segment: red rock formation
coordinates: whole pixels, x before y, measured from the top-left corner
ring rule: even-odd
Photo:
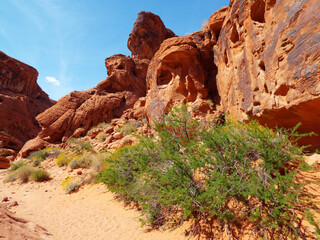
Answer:
[[[144,62],[140,61],[135,62],[129,57],[122,55],[115,55],[106,59],[106,65],[109,77],[100,83],[94,88],[87,91],[77,92],[73,92],[62,98],[56,104],[39,115],[37,119],[42,128],[39,137],[48,142],[52,143],[67,139],[71,137],[78,137],[86,133],[91,127],[96,125],[100,122],[109,121],[113,118],[122,116],[123,111],[133,106],[136,100],[145,94],[145,83],[144,74],[136,72],[136,64],[139,68],[143,68]]]
[[[150,60],[158,49],[162,41],[169,37],[175,36],[172,31],[166,28],[158,16],[148,12],[140,12],[128,41],[128,47],[132,52],[133,58],[118,54],[110,57],[105,60],[107,71],[109,77],[102,81],[94,88],[87,91],[77,92],[73,92],[62,98],[55,105],[39,115],[37,119],[42,129],[37,138],[32,140],[25,145],[18,156],[26,157],[31,151],[49,144],[67,140],[69,138],[83,136],[91,127],[96,125],[100,122],[109,121],[114,118],[118,118],[123,114],[127,117],[131,117],[140,118],[144,113],[144,100],[140,99],[137,103],[138,98],[146,96],[146,74]]]
[[[318,0],[293,1],[277,0],[266,1],[262,0],[251,1],[235,0],[230,3],[229,10],[220,31],[216,30],[219,34],[219,39],[214,49],[215,63],[218,67],[217,83],[223,106],[226,111],[241,119],[246,118],[246,114],[272,127],[278,126],[291,128],[301,121],[300,132],[306,132],[315,131],[319,136],[307,139],[302,144],[312,144],[314,148],[320,148],[320,128],[316,127],[320,120],[320,40],[319,36],[320,18],[318,11],[320,4]]]
[[[148,92],[146,100],[146,114],[149,120],[159,117],[177,102],[187,101],[191,102],[200,101],[217,96],[215,82],[216,66],[214,65],[212,48],[215,41],[208,30],[203,30],[184,37],[177,37],[168,39],[163,42],[159,50],[153,58],[149,66],[147,76],[147,84]]]
[[[158,16],[150,12],[141,11],[138,15],[138,17],[135,22],[133,28],[132,32],[130,34],[127,45],[129,50],[132,52],[132,58],[147,59],[151,60],[151,59],[159,48],[161,44],[165,39],[176,36],[171,30],[166,28],[159,16]]]
[[[54,101],[50,100],[47,94],[43,92],[36,82],[38,74],[37,70],[19,61],[8,56],[0,51],[0,114],[1,118],[0,125],[0,155],[2,160],[0,162],[0,168],[4,168],[8,166],[8,162],[13,159],[17,153],[26,141],[36,136],[40,129],[35,117],[46,109],[54,104]],[[5,158],[7,163],[3,163]]]

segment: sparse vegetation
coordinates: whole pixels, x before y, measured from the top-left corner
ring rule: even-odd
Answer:
[[[16,180],[17,179],[16,172],[11,172],[11,174],[10,172],[4,180],[4,182],[12,182]]]
[[[94,160],[95,156],[93,153],[85,152],[84,154],[77,156],[72,159],[68,165],[71,169],[82,168],[87,168],[91,166]]]
[[[39,150],[34,152],[29,155],[28,158],[30,160],[33,162],[33,167],[38,166],[49,156],[56,157],[61,153],[61,149],[49,147],[41,150]]]
[[[70,163],[72,159],[70,157],[67,153],[63,152],[59,154],[55,160],[56,163],[59,167],[66,166]]]
[[[190,116],[186,105],[171,112],[159,122],[155,124],[158,135],[151,138],[143,137],[137,145],[125,147],[116,151],[107,161],[107,168],[98,176],[99,180],[107,184],[110,190],[117,193],[127,201],[136,201],[142,206],[144,216],[143,221],[155,227],[167,223],[172,219],[178,223],[185,219],[193,219],[195,228],[201,228],[200,223],[210,223],[211,230],[216,229],[236,238],[237,228],[250,227],[252,238],[276,239],[289,238],[295,239],[299,237],[307,239],[320,233],[318,226],[313,217],[313,212],[318,210],[313,200],[313,196],[304,189],[308,182],[298,181],[296,176],[302,162],[301,154],[304,148],[296,146],[295,142],[303,136],[296,132],[298,126],[290,131],[280,129],[274,131],[253,121],[247,124],[228,119],[225,125],[211,124],[202,125]],[[313,233],[301,225],[303,219],[309,221],[317,230]]]
[[[41,182],[48,181],[50,178],[50,176],[48,172],[44,170],[40,169],[38,169],[33,171],[30,177],[30,179],[36,182]]]
[[[20,178],[22,182],[26,182],[30,179],[29,178],[34,171],[35,171],[33,167],[28,165],[25,165],[23,166],[18,169],[17,170],[16,172],[16,176],[19,180]]]
[[[25,165],[27,164],[23,161],[20,161],[16,163],[10,163],[10,168],[8,170],[11,172],[16,170]]]
[[[81,182],[80,179],[79,179],[75,177],[69,177],[65,178],[62,182],[61,185],[66,194],[70,194],[71,192],[75,191],[81,186]]]

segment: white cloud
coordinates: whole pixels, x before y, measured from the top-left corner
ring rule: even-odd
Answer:
[[[54,77],[47,76],[46,78],[45,76],[46,81],[56,86],[60,86],[61,84],[61,82]]]

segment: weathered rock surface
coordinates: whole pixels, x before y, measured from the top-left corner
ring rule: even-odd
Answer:
[[[151,59],[159,48],[161,44],[165,39],[176,36],[171,30],[166,28],[160,17],[150,12],[143,11],[139,13],[137,18],[134,24],[132,32],[130,34],[127,45],[129,50],[132,52],[132,58],[147,59],[151,60]]]
[[[87,91],[73,92],[62,98],[55,105],[39,115],[37,119],[42,128],[39,137],[48,142],[53,143],[73,137],[78,137],[84,135],[91,127],[96,125],[100,122],[109,121],[113,118],[122,116],[123,111],[133,106],[136,100],[145,94],[145,74],[136,72],[136,66],[141,69],[144,64],[142,61],[135,61],[129,57],[122,55],[115,55],[106,59],[106,65],[109,77],[100,83],[94,88]]]
[[[300,132],[315,131],[319,136],[306,139],[302,144],[312,144],[314,148],[320,148],[320,130],[317,126],[320,122],[320,37],[319,33],[320,27],[320,17],[318,11],[320,4],[318,0],[289,1],[281,0],[258,0],[252,1],[232,0],[220,32],[218,41],[214,48],[215,63],[218,67],[217,82],[219,93],[224,110],[241,119],[246,118],[246,114],[271,127],[279,126],[291,128],[301,121]]]
[[[23,219],[19,218],[5,208],[3,203],[0,206],[0,238],[2,239],[27,240],[25,239],[32,240],[46,240],[53,239],[52,235],[48,233],[48,231],[40,226],[36,224]]]
[[[0,51],[0,114],[1,118],[0,125],[0,156],[1,154],[0,168],[5,168],[10,160],[13,160],[17,153],[26,141],[36,136],[40,129],[39,125],[35,119],[37,115],[53,105],[54,101],[50,100],[47,94],[43,92],[37,83],[37,78],[38,74],[37,70],[15,59],[8,56],[4,53]]]
[[[147,87],[148,91],[146,99],[146,114],[149,120],[154,119],[159,117],[176,103],[188,101],[190,102],[201,101],[210,98],[219,101],[215,83],[216,72],[217,70],[213,60],[213,53],[212,49],[215,42],[209,30],[202,30],[183,37],[176,37],[165,40],[162,44],[159,50],[155,55],[149,65],[147,76]]]

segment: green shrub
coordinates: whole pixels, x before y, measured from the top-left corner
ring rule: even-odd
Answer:
[[[95,157],[94,154],[90,153],[85,153],[82,155],[80,155],[73,158],[68,165],[71,169],[82,168],[86,168],[90,167]]]
[[[56,163],[59,167],[66,166],[70,163],[72,159],[71,159],[70,155],[66,154],[68,153],[63,152],[59,154],[55,160]]]
[[[119,194],[127,200],[139,202],[143,208],[144,220],[154,226],[164,224],[170,215],[182,212],[179,216],[184,219],[193,219],[199,222],[212,222],[221,229],[231,229],[241,226],[251,226],[252,233],[257,237],[261,237],[269,239],[284,238],[310,237],[313,233],[305,229],[300,229],[295,226],[301,226],[302,217],[297,216],[304,216],[319,230],[313,218],[312,211],[317,210],[311,195],[304,190],[307,182],[297,181],[296,175],[302,160],[301,156],[303,147],[297,147],[294,142],[303,136],[296,133],[297,127],[290,131],[280,129],[274,131],[253,121],[247,124],[228,119],[225,125],[209,124],[203,126],[193,118],[187,110],[187,106],[183,106],[171,112],[155,125],[159,136],[152,138],[142,137],[139,144],[117,150],[107,161],[107,169],[98,176],[101,181],[108,185],[110,190]]]
[[[44,170],[40,169],[36,169],[38,170],[33,171],[30,177],[31,179],[32,180],[38,182],[42,182],[46,181],[50,179],[50,176],[48,172]]]
[[[25,165],[27,164],[23,161],[20,161],[16,163],[10,163],[10,168],[7,170],[11,171],[11,172],[16,170]]]
[[[23,166],[18,169],[17,168],[16,174],[17,178],[22,180],[22,182],[26,182],[30,179],[29,178],[34,171],[35,171],[33,167],[26,165]]]
[[[67,143],[70,148],[70,150],[74,152],[76,154],[80,154],[85,151],[91,151],[93,148],[90,142],[80,140],[72,138],[70,139],[68,139]]]
[[[49,156],[56,157],[61,153],[61,149],[49,147],[41,150],[39,150],[34,152],[29,155],[28,158],[30,160],[33,162],[33,166],[39,166],[41,162],[42,162]]]
[[[75,191],[80,187],[82,183],[81,183],[80,179],[79,179],[76,177],[68,177],[64,179],[61,184],[62,187],[65,192],[65,193],[69,194],[74,191]]]

